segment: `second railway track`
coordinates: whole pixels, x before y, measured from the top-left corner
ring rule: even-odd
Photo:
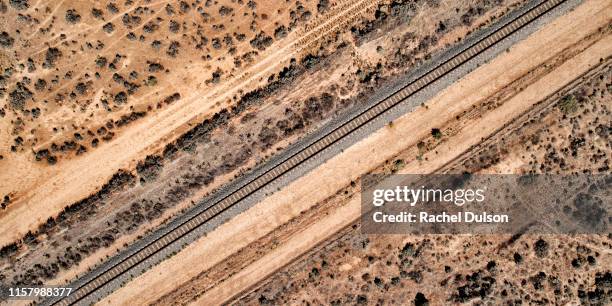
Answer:
[[[114,280],[129,273],[136,267],[194,230],[271,183],[306,161],[312,159],[327,148],[338,142],[408,98],[467,62],[567,0],[549,0],[547,1],[536,1],[525,6],[523,11],[512,19],[500,22],[494,26],[495,30],[473,41],[468,42],[451,56],[437,64],[421,72],[392,94],[342,122],[323,136],[310,140],[304,149],[277,162],[267,170],[253,177],[249,177],[241,184],[235,184],[232,190],[226,190],[225,195],[195,208],[192,216],[179,222],[170,223],[167,227],[154,233],[143,243],[134,246],[112,258],[106,265],[102,265],[71,284],[74,289],[72,294],[62,299],[50,299],[42,302],[43,305],[69,305],[81,303],[93,294]]]

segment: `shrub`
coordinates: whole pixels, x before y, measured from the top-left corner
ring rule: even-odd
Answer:
[[[252,47],[261,51],[265,50],[268,47],[273,43],[273,39],[262,31],[253,38],[250,42],[250,44]]]
[[[422,292],[417,292],[414,301],[415,306],[422,306],[429,305],[429,301]]]
[[[48,69],[54,67],[56,61],[62,56],[62,52],[59,49],[55,48],[48,48],[45,55],[45,62],[43,63],[43,67]]]
[[[145,82],[146,85],[149,86],[155,86],[157,83],[157,78],[155,76],[151,75],[150,75]]]
[[[96,66],[100,67],[98,68],[103,68],[105,67],[107,63],[107,59],[104,57],[100,57],[98,56],[95,61]]]
[[[545,240],[541,239],[539,239],[534,245],[533,247],[535,252],[537,256],[541,258],[546,256],[548,253],[549,246],[547,242]]]
[[[0,258],[6,258],[11,256],[15,254],[19,249],[19,245],[18,247],[17,243],[14,242],[10,244],[5,246],[0,249]]]
[[[180,43],[177,41],[172,41],[169,46],[167,51],[166,52],[167,55],[171,57],[177,57],[175,56],[179,53]]]
[[[14,43],[14,39],[6,32],[2,32],[0,35],[0,46],[5,47],[3,48],[8,48],[12,47]]]
[[[75,24],[80,22],[81,21],[81,17],[76,10],[72,9],[70,9],[66,11],[65,18],[66,22],[67,22],[70,24]]]
[[[110,3],[108,4],[107,5],[107,9],[111,14],[115,14],[119,12],[119,10],[115,4],[114,3]]]
[[[173,20],[171,20],[169,24],[169,31],[173,33],[177,33],[180,29],[180,24],[177,22]]]
[[[139,162],[136,168],[137,172],[140,176],[140,180],[142,183],[151,181],[157,178],[163,167],[163,161],[161,156],[153,155],[148,155],[144,161]]]
[[[432,136],[436,139],[438,139],[442,138],[443,135],[440,129],[436,128],[433,128],[431,131]]]
[[[164,70],[164,66],[159,63],[151,62],[149,64],[148,71],[153,73],[156,72],[163,70]]]
[[[123,91],[122,91],[118,93],[114,96],[114,102],[117,104],[123,104],[127,102],[127,94]]]
[[[126,28],[131,29],[137,26],[141,23],[142,19],[142,18],[136,15],[131,15],[126,13],[121,17],[122,22]]]
[[[287,29],[283,24],[275,29],[275,31],[274,36],[276,40],[281,39],[287,36]]]
[[[317,5],[317,10],[319,13],[323,13],[328,10],[329,6],[329,0],[319,0],[319,1]]]
[[[91,14],[94,18],[101,19],[103,18],[103,11],[99,9],[95,8],[92,8],[91,13]]]
[[[38,79],[35,84],[34,86],[37,91],[41,91],[45,89],[47,85],[47,82],[43,79]]]
[[[110,34],[111,33],[114,31],[114,25],[111,23],[109,22],[104,25],[103,26],[103,31]]]
[[[32,92],[25,86],[21,82],[17,82],[16,87],[9,95],[9,100],[10,104],[14,109],[19,110],[23,110],[27,101],[32,98]]]
[[[562,113],[567,115],[575,112],[578,108],[578,103],[576,97],[573,95],[567,95],[561,99],[558,104],[558,106]]]
[[[231,14],[233,12],[233,8],[224,6],[221,6],[218,11],[220,15],[221,16],[225,16]]]
[[[151,21],[147,23],[143,26],[143,31],[147,33],[152,33],[156,31],[159,27],[157,24]]]
[[[28,0],[9,0],[9,4],[14,8],[17,10],[24,10],[28,8],[29,6]]]

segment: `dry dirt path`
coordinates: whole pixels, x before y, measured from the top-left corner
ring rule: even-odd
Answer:
[[[603,0],[591,0],[584,3],[571,12],[555,20],[492,61],[476,70],[440,93],[427,104],[429,108],[421,108],[395,121],[393,126],[379,130],[248,210],[186,248],[178,254],[156,266],[104,299],[101,304],[110,305],[152,302],[203,271],[209,268],[328,197],[361,175],[426,137],[432,127],[441,126],[485,98],[492,95],[557,53],[603,26],[607,26],[612,18],[612,4]],[[612,53],[612,40],[607,36],[601,40],[529,86],[501,106],[469,124],[434,151],[424,156],[424,162],[409,162],[403,172],[428,173],[451,160],[509,121],[530,108],[544,97],[556,91]],[[359,215],[359,199],[357,198],[298,233],[285,244],[276,247],[266,255],[201,296],[195,304],[218,304],[259,282],[271,273],[357,219]]]

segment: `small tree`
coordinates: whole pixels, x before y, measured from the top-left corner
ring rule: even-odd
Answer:
[[[442,138],[443,135],[440,129],[436,128],[433,128],[431,131],[432,136],[436,139],[438,139]]]

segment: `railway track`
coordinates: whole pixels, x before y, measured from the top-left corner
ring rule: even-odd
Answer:
[[[70,305],[82,303],[109,283],[123,276],[130,275],[138,265],[146,261],[163,250],[239,202],[272,183],[274,181],[306,161],[312,159],[321,152],[370,122],[398,104],[449,73],[551,10],[567,0],[534,1],[527,5],[523,12],[511,19],[496,25],[496,30],[466,44],[452,56],[423,71],[404,86],[387,97],[349,118],[322,136],[312,140],[301,150],[276,163],[265,171],[254,177],[247,177],[246,181],[229,190],[224,190],[226,195],[195,208],[192,216],[178,222],[170,223],[168,227],[154,233],[149,237],[108,261],[106,265],[102,265],[70,285],[74,289],[71,295],[63,298],[50,299],[42,301],[41,305]]]

